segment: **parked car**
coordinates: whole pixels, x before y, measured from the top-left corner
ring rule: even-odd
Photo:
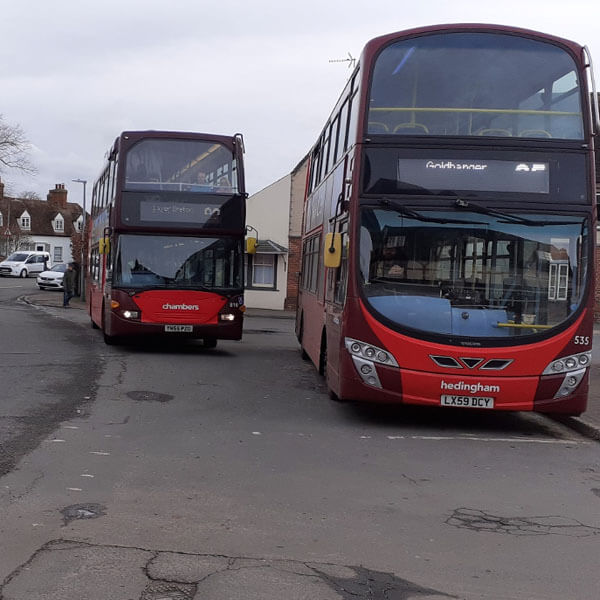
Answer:
[[[41,273],[37,278],[37,284],[41,290],[50,289],[63,290],[63,277],[67,267],[66,263],[60,263],[55,265],[50,269]]]
[[[4,276],[27,277],[31,274],[36,274],[47,270],[50,263],[50,256],[48,252],[38,251],[17,251],[12,254],[5,260],[0,263],[0,275]]]

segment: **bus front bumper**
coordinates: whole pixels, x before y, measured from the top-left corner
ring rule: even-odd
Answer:
[[[506,377],[483,377],[424,372],[377,365],[377,385],[368,384],[349,359],[340,378],[340,388],[338,394],[342,399],[358,401],[476,409],[487,409],[509,411],[533,411],[550,413],[579,414],[585,410],[589,381],[589,368],[573,392],[556,398],[564,379],[565,375]]]

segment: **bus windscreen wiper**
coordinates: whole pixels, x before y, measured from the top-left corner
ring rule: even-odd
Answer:
[[[384,206],[391,207],[404,216],[412,218],[419,221],[446,224],[465,224],[467,225],[482,224],[486,223],[475,221],[469,221],[456,219],[433,217],[426,216],[395,201],[388,198],[383,198],[377,201],[378,203]]]
[[[524,217],[508,213],[487,207],[477,205],[463,199],[457,198],[455,202],[455,206],[460,209],[463,209],[482,214],[498,217],[506,222],[510,222],[527,226],[570,225],[581,225],[581,221],[556,221],[536,220],[528,219]]]

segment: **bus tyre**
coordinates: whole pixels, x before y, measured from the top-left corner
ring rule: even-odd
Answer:
[[[91,328],[94,329],[99,329],[98,325],[93,321],[93,319],[90,320],[91,324]]]
[[[203,347],[206,348],[215,348],[217,345],[217,339],[213,338],[203,338],[202,343]]]
[[[310,358],[303,346],[303,317],[301,317],[300,326],[298,334],[298,341],[300,345],[300,349],[301,357],[303,360],[308,361]]]
[[[327,349],[326,333],[323,332],[319,362],[319,373],[324,376],[326,385],[327,393],[330,399],[337,402],[344,402],[344,399],[339,397],[332,389],[328,380],[327,357],[328,356]]]
[[[114,345],[118,344],[118,340],[117,336],[107,335],[109,334],[104,333],[103,336],[105,344],[110,345]]]

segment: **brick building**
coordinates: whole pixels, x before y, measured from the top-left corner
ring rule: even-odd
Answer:
[[[83,210],[79,204],[67,202],[68,192],[64,184],[58,184],[48,192],[46,200],[7,197],[4,193],[4,185],[0,180],[0,256],[4,257],[17,249],[46,251],[50,253],[52,264],[72,261],[71,236],[75,233],[80,233],[83,225]]]

